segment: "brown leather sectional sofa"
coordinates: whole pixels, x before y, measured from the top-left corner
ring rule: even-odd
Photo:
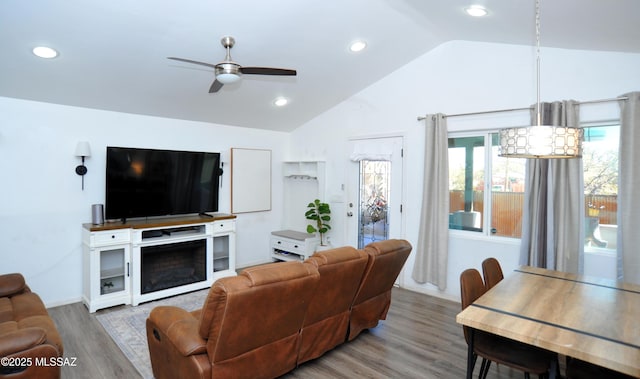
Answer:
[[[153,309],[146,323],[148,344],[154,376],[158,379],[173,378],[274,378],[294,369],[301,363],[317,358],[342,343],[353,340],[362,330],[376,326],[379,320],[385,319],[390,305],[392,287],[411,250],[411,245],[405,240],[387,240],[373,243],[361,250],[350,247],[343,247],[316,253],[304,262],[290,262],[274,263],[248,268],[235,277],[220,279],[213,284],[202,309],[191,312],[175,307],[160,306]]]
[[[0,378],[20,379],[25,378],[51,379],[60,377],[60,366],[55,364],[55,360],[63,356],[63,347],[61,338],[40,297],[31,291],[20,273],[0,275],[0,357],[4,358],[0,367]]]

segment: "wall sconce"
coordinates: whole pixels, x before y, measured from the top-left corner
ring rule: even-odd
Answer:
[[[88,142],[82,141],[77,143],[75,152],[75,156],[81,157],[82,161],[81,165],[79,165],[75,168],[75,172],[82,177],[82,190],[84,190],[84,176],[88,170],[84,164],[85,158],[91,156],[90,146]]]

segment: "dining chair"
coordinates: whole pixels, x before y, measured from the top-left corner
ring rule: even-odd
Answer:
[[[632,379],[634,377],[599,366],[577,359],[570,357],[566,357],[566,379],[598,379],[602,378],[611,379]]]
[[[530,378],[530,374],[537,374],[539,378],[546,378],[553,362],[557,362],[557,354],[522,343],[490,333],[463,326],[464,337],[469,347],[473,338],[473,351],[469,350],[467,365],[467,378],[471,378],[478,356],[483,358],[478,378],[485,379],[492,361],[523,372],[526,379]],[[479,271],[475,269],[466,269],[460,276],[461,297],[463,310],[470,305],[487,291]]]
[[[488,290],[494,286],[504,278],[504,277],[499,261],[492,257],[485,259],[482,263],[482,268],[485,286],[487,290]]]

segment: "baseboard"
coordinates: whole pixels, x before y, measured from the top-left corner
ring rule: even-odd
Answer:
[[[237,265],[235,269],[240,270],[255,266],[261,265],[269,263],[273,263],[273,261],[271,260],[264,261],[260,260],[262,261],[257,261],[245,263],[241,265]]]
[[[44,303],[46,308],[51,308],[61,306],[82,302],[82,298],[81,296],[79,297],[73,298],[62,300]]]
[[[460,303],[460,298],[451,295],[440,291],[436,289],[432,290],[427,288],[416,286],[400,286],[400,288],[419,293],[455,302]]]

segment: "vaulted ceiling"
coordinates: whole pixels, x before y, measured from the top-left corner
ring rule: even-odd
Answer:
[[[490,12],[484,18],[470,17],[464,10],[473,0],[249,0],[219,1],[209,0],[1,0],[0,5],[0,96],[137,114],[283,131],[290,131],[441,44],[454,39],[528,45],[535,45],[535,0],[476,0]],[[541,44],[548,47],[640,53],[640,0],[541,0]],[[231,52],[233,60],[244,66],[263,66],[297,69],[296,77],[244,75],[239,82],[226,85],[217,93],[207,93],[215,77],[213,68],[168,60],[169,55],[215,64],[223,60],[225,52],[219,40],[228,34],[237,40]],[[31,50],[40,44],[55,48],[60,56],[47,60],[36,57]],[[358,54],[349,51],[349,44],[358,38],[367,42],[367,48]],[[290,101],[285,107],[274,107],[273,100],[281,95]]]

